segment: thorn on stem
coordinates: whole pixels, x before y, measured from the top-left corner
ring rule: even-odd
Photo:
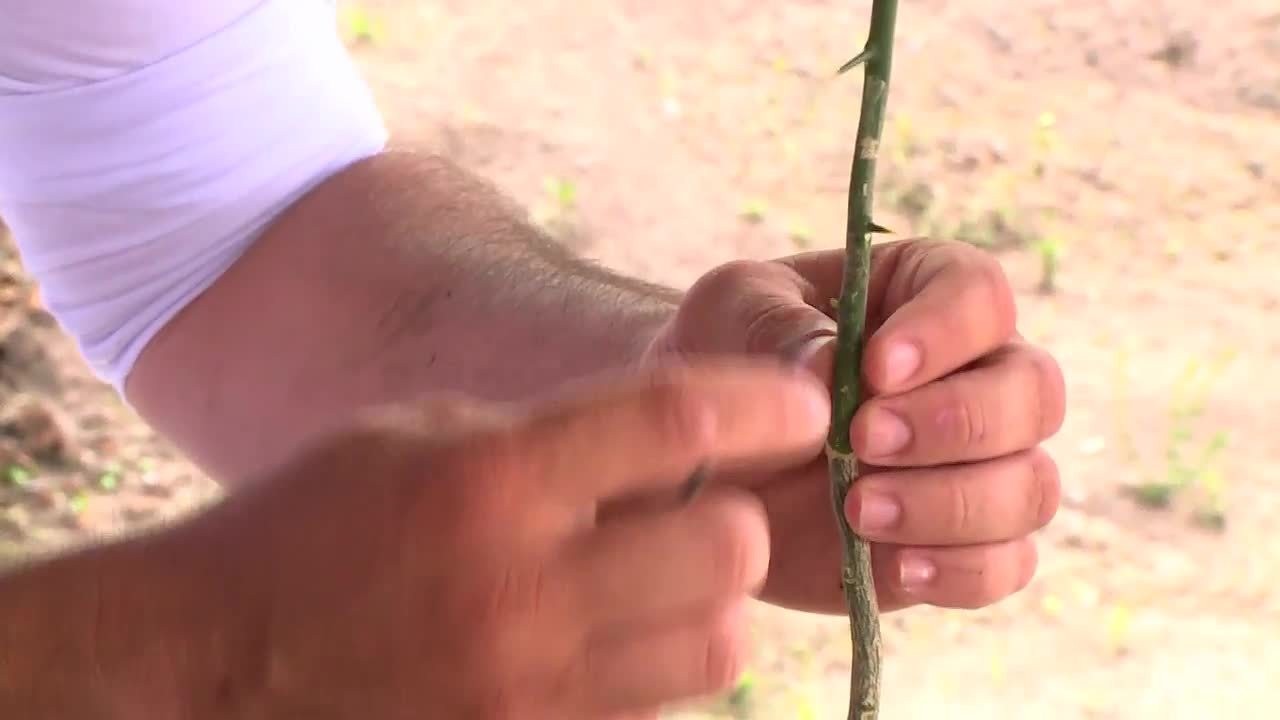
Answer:
[[[893,234],[895,232],[874,222],[868,221],[868,232],[872,233],[889,234]]]
[[[843,74],[857,66],[866,62],[871,59],[874,54],[874,48],[868,44],[862,51],[839,68],[837,75]]]

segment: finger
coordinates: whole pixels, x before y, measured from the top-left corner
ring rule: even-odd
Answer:
[[[830,347],[837,330],[830,303],[838,294],[839,283],[832,289],[827,281],[832,267],[838,272],[843,266],[843,251],[808,254],[771,262],[737,261],[722,265],[703,276],[688,292],[672,327],[670,340],[676,348],[711,348],[717,353],[773,356],[789,365],[802,367],[825,382],[831,377],[832,354]]]
[[[814,518],[830,516],[830,495],[824,464],[817,462],[804,471],[804,476],[762,486],[757,490],[769,510],[772,536],[771,563],[764,591],[770,602],[787,608],[814,613],[842,614],[846,611],[841,580],[842,544],[835,520],[815,523]],[[898,555],[908,547],[934,558],[942,569],[953,557],[961,569],[977,555],[989,562],[997,575],[1009,574],[1008,561],[1029,574],[1034,568],[1034,551],[1030,556],[1031,568],[1021,565],[1028,557],[1019,555],[1022,538],[1002,543],[947,548],[873,543],[873,566],[878,602],[882,612],[889,612],[923,603],[962,607],[965,597],[975,597],[975,592],[953,584],[964,574],[949,573],[944,579],[947,584],[940,589],[935,584],[926,583],[921,593],[906,592],[902,583]],[[1016,578],[1011,581],[1000,577],[991,578],[992,587],[1021,588]],[[988,598],[1001,595],[988,589]],[[873,476],[866,476],[857,483],[870,480]]]
[[[957,609],[975,609],[991,605],[1025,588],[1034,576],[1038,559],[1034,541],[1027,537],[1001,543],[946,548],[887,545],[873,545],[873,569],[877,593],[884,610],[893,610],[921,604]]]
[[[719,604],[756,589],[763,583],[769,563],[769,530],[764,508],[753,494],[729,488],[716,488],[681,510],[645,515],[606,526],[572,543],[548,571],[549,584],[563,589],[566,602],[562,611],[582,628],[632,623]]]
[[[832,302],[839,298],[845,278],[846,249],[834,248],[796,254],[778,259],[773,262],[790,268],[810,286],[809,296],[813,305],[830,315],[833,311]],[[873,244],[871,250],[871,274],[868,280],[869,314],[874,317],[878,311],[879,299],[884,295],[889,281],[894,275],[896,260],[900,256],[903,247],[927,241],[907,239]]]
[[[734,261],[720,266],[703,276],[689,289],[671,328],[673,346],[681,348],[704,348],[717,353],[744,355],[765,354],[789,358],[804,351],[811,340],[833,335],[837,326],[826,310],[830,296],[821,294],[810,281],[784,262]]]
[[[713,694],[730,688],[744,670],[749,650],[746,616],[746,598],[739,598],[729,604],[695,613],[658,626],[637,625],[619,633],[592,638],[566,684],[581,688],[583,717],[637,711]]]
[[[852,527],[861,536],[873,541],[907,545],[953,546],[1007,541],[1022,537],[1044,527],[1057,510],[1060,498],[1059,476],[1056,465],[1048,454],[1038,449],[982,463],[937,468],[888,471],[867,475],[855,482],[846,501],[846,514]]]
[[[966,243],[911,239],[873,245],[868,293],[867,324],[870,335],[863,356],[864,377],[876,393],[894,393],[917,387],[966,365],[1010,339],[1015,331],[1016,314],[1013,295],[1000,264],[990,255]],[[825,311],[830,298],[838,297],[843,283],[844,250],[830,250],[790,256],[776,261],[790,268],[811,285],[810,296],[823,299],[814,303]],[[832,351],[830,344],[820,354],[828,357]],[[828,368],[831,358],[822,358]]]
[[[655,706],[646,709],[638,710],[634,710],[630,709],[620,714],[610,714],[607,718],[601,718],[601,720],[662,720],[664,713],[670,710],[664,706]]]
[[[851,438],[856,456],[872,464],[889,467],[947,464],[987,459],[1034,447],[1057,431],[1064,419],[1065,395],[1062,374],[1056,362],[1045,352],[1020,342],[1010,346],[967,371],[957,373],[901,395],[873,397],[860,407],[851,424]]]
[[[832,511],[828,470],[825,460],[819,460],[789,474],[783,479],[756,486],[755,491],[768,510],[771,536],[771,561],[762,594],[770,603],[805,612],[844,613],[844,601],[840,581],[842,549],[836,518]]]
[[[893,245],[881,262],[894,272],[884,280],[883,294],[875,297],[873,321],[884,317],[867,340],[863,364],[865,379],[878,394],[899,393],[925,384],[966,365],[1012,339],[1015,331],[1016,316],[1014,296],[1000,264],[991,256],[965,243],[921,241]]]
[[[708,461],[728,469],[748,463],[783,463],[815,454],[821,447],[831,411],[827,391],[816,379],[769,364],[704,363],[667,368],[612,383],[596,382],[537,414],[503,441],[513,464],[538,487],[541,496],[559,497],[574,503],[604,501],[623,494],[674,488],[698,466]]]
[[[500,427],[512,420],[509,410],[502,404],[481,400],[461,393],[449,391],[431,391],[411,402],[377,405],[359,411],[356,416],[356,423],[387,430],[403,431],[410,430],[421,436],[421,442],[434,445],[446,445],[459,438]]]

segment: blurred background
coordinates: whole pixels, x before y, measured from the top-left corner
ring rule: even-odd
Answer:
[[[1280,494],[1280,441],[1270,415],[1280,392],[1280,7],[1255,0],[1106,0],[994,2],[903,0],[879,182],[877,220],[901,233],[963,239],[999,255],[1020,294],[1020,331],[1053,351],[1066,370],[1070,405],[1065,429],[1051,442],[1066,484],[1063,509],[1041,540],[1041,572],[1027,591],[983,612],[915,609],[887,617],[883,718],[1275,719],[1280,698]],[[637,2],[367,0],[339,3],[341,29],[387,115],[397,144],[429,147],[495,180],[563,242],[616,268],[681,287],[722,261],[842,246],[849,159],[857,119],[860,73],[837,78],[833,71],[863,45],[869,0]],[[0,564],[161,522],[216,498],[215,489],[93,379],[45,311],[5,238],[0,277]],[[850,654],[846,620],[756,609],[757,656],[735,691],[672,713],[671,718],[843,718]]]

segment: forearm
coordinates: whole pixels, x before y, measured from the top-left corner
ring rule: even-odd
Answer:
[[[635,361],[679,300],[676,292],[616,275],[586,263],[540,234],[519,211],[484,183],[437,157],[399,152],[374,157],[339,174],[299,201],[211,288],[176,317],[141,356],[126,387],[130,400],[145,417],[218,477],[231,482],[277,460],[299,442],[363,405],[410,398],[431,391],[456,391],[493,399],[516,399],[543,392],[564,380]]]
[[[178,563],[170,548],[149,538],[99,545],[0,574],[0,718],[94,718],[179,717],[196,708],[211,709],[219,702],[217,687],[232,687],[225,674],[236,666],[229,658],[240,652],[244,638],[220,631],[229,626],[221,621],[232,606],[216,593],[231,588],[202,587],[201,571],[184,560]]]

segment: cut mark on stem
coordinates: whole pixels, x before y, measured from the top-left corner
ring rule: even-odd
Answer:
[[[842,452],[833,448],[829,442],[826,446],[826,453],[829,459],[850,462],[854,461],[856,456],[851,452]]]

